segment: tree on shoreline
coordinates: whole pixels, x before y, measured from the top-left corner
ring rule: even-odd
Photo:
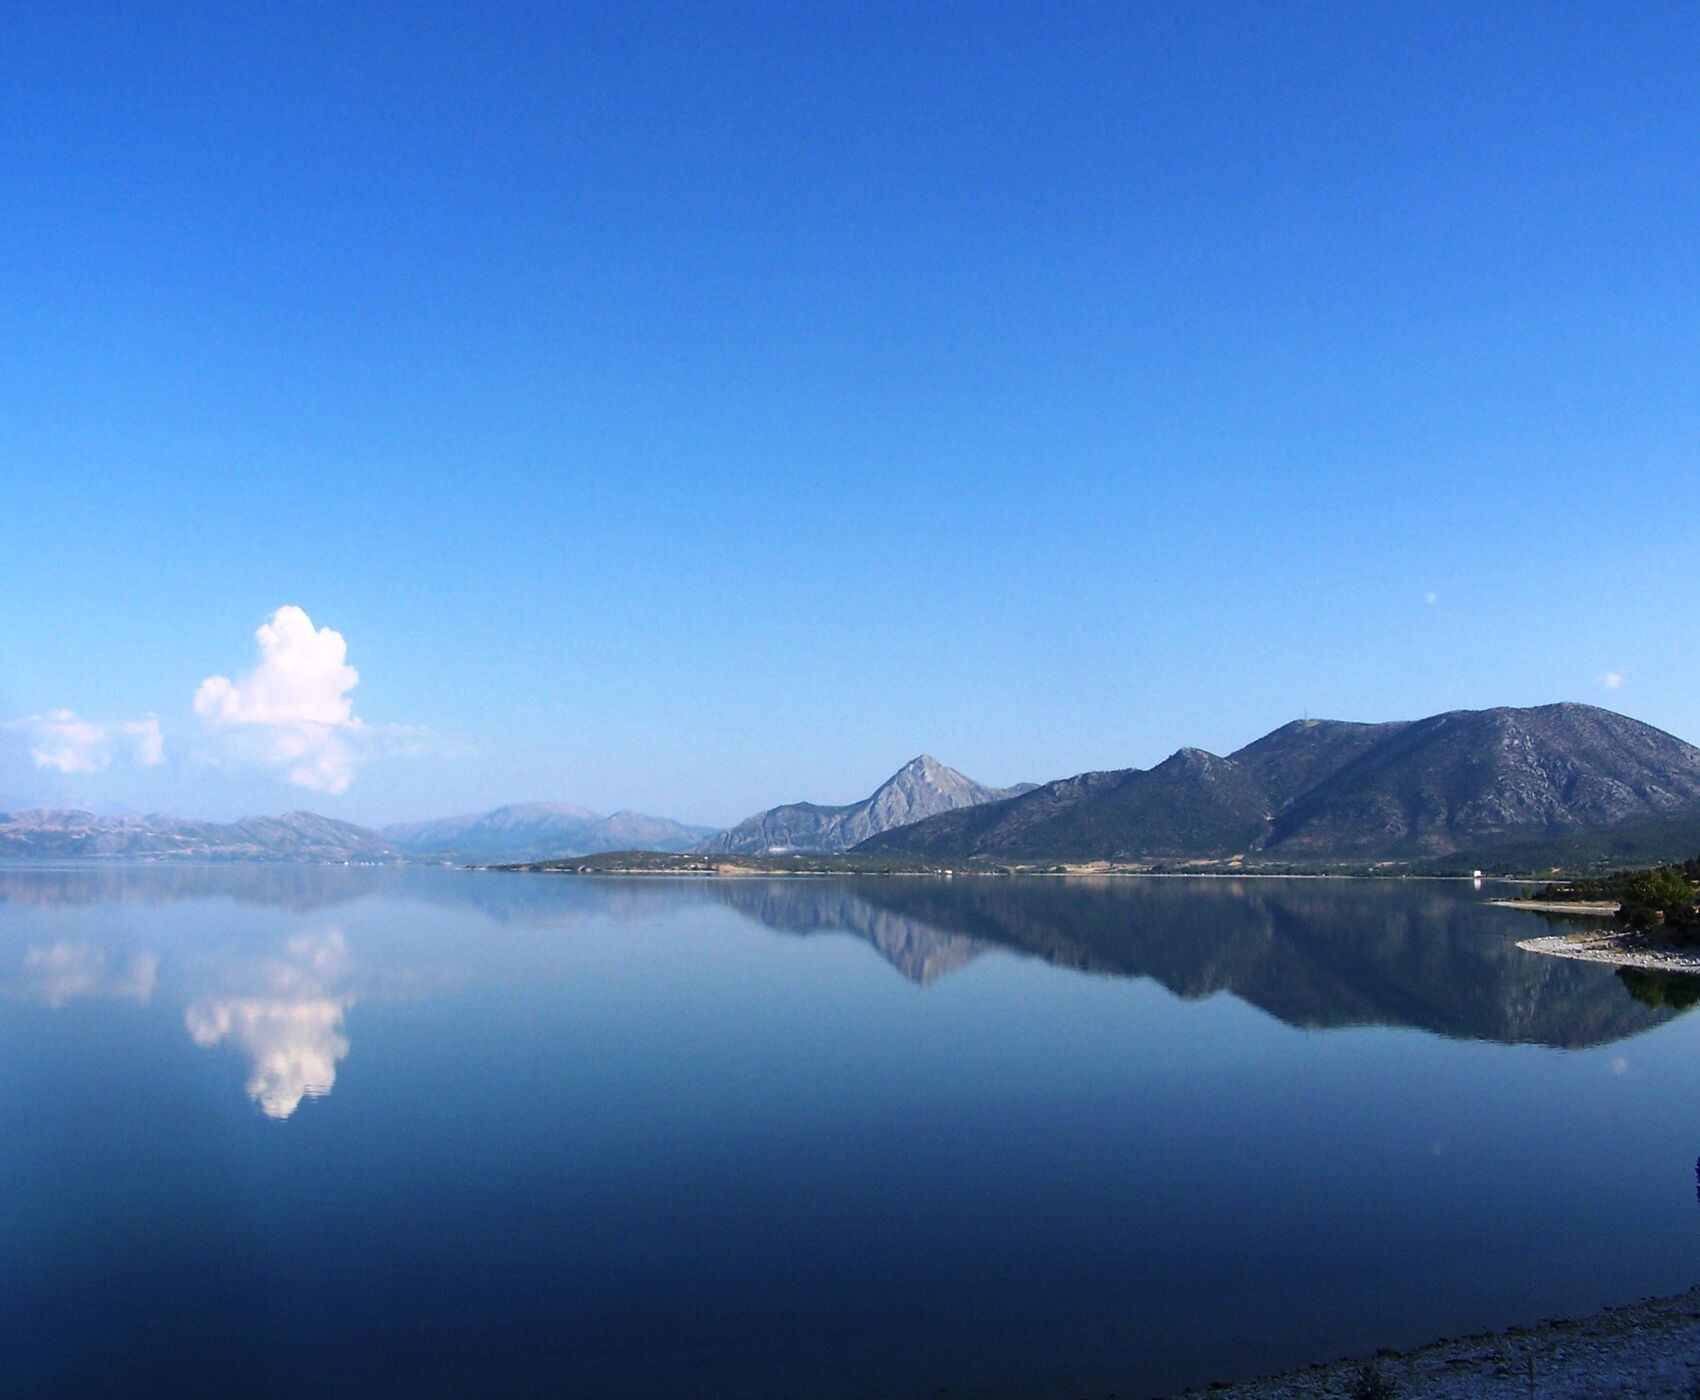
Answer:
[[[1614,899],[1619,902],[1618,919],[1633,929],[1646,929],[1661,925],[1683,930],[1700,929],[1700,912],[1695,908],[1700,896],[1700,857],[1682,864],[1616,872],[1607,876],[1550,884],[1538,896],[1544,899]]]
[[[1626,886],[1622,896],[1618,918],[1633,928],[1645,929],[1664,923],[1677,927],[1689,926],[1696,922],[1696,890],[1675,867],[1663,867],[1638,873]]]

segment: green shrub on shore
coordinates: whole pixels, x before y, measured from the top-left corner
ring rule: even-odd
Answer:
[[[1634,928],[1650,928],[1662,922],[1679,927],[1696,922],[1696,889],[1675,867],[1662,867],[1638,873],[1627,885],[1621,898],[1619,918]]]
[[[1683,941],[1700,935],[1700,857],[1680,864],[1620,872],[1600,877],[1549,884],[1536,897],[1548,900],[1616,900],[1619,905],[1618,918],[1632,928],[1643,929],[1666,925]]]

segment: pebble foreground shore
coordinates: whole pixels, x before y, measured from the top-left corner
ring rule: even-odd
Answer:
[[[1620,1400],[1693,1400],[1700,1395],[1700,1292],[1699,1288],[1679,1295],[1606,1310],[1586,1318],[1443,1341],[1407,1353],[1382,1353],[1374,1359],[1388,1394],[1400,1400]],[[1187,1391],[1185,1396],[1227,1400],[1344,1400],[1358,1394],[1365,1360],[1357,1358],[1239,1384]]]

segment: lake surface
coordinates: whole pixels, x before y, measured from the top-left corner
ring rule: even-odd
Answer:
[[[1700,1021],[1664,983],[1631,988],[1609,969],[1518,952],[1512,940],[1545,931],[1531,915],[1489,908],[1467,883],[1120,879],[601,880],[424,869],[0,867],[0,1367],[7,1395],[1132,1396],[1684,1289],[1700,1276]]]

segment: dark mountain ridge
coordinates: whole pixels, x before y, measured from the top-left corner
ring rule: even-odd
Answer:
[[[944,858],[978,858],[1033,861],[1222,862],[1273,865],[1423,862],[1511,843],[1536,843],[1652,822],[1688,825],[1700,816],[1700,749],[1639,721],[1592,706],[1568,704],[1451,712],[1416,721],[1372,724],[1303,719],[1284,726],[1225,757],[1185,748],[1152,769],[1087,773],[998,803],[937,816],[870,839],[861,849]]]
[[[1230,757],[1252,773],[1276,808],[1285,807],[1302,794],[1311,791],[1349,765],[1354,759],[1409,727],[1409,722],[1365,723],[1308,719],[1293,721],[1234,752]]]
[[[1295,797],[1277,816],[1269,844],[1302,856],[1327,850],[1342,859],[1364,854],[1418,857],[1460,849],[1461,837],[1477,844],[1505,835],[1609,828],[1631,819],[1692,813],[1700,808],[1700,750],[1648,725],[1596,707],[1562,703],[1538,708],[1448,712],[1403,726],[1356,754],[1325,782]]]

